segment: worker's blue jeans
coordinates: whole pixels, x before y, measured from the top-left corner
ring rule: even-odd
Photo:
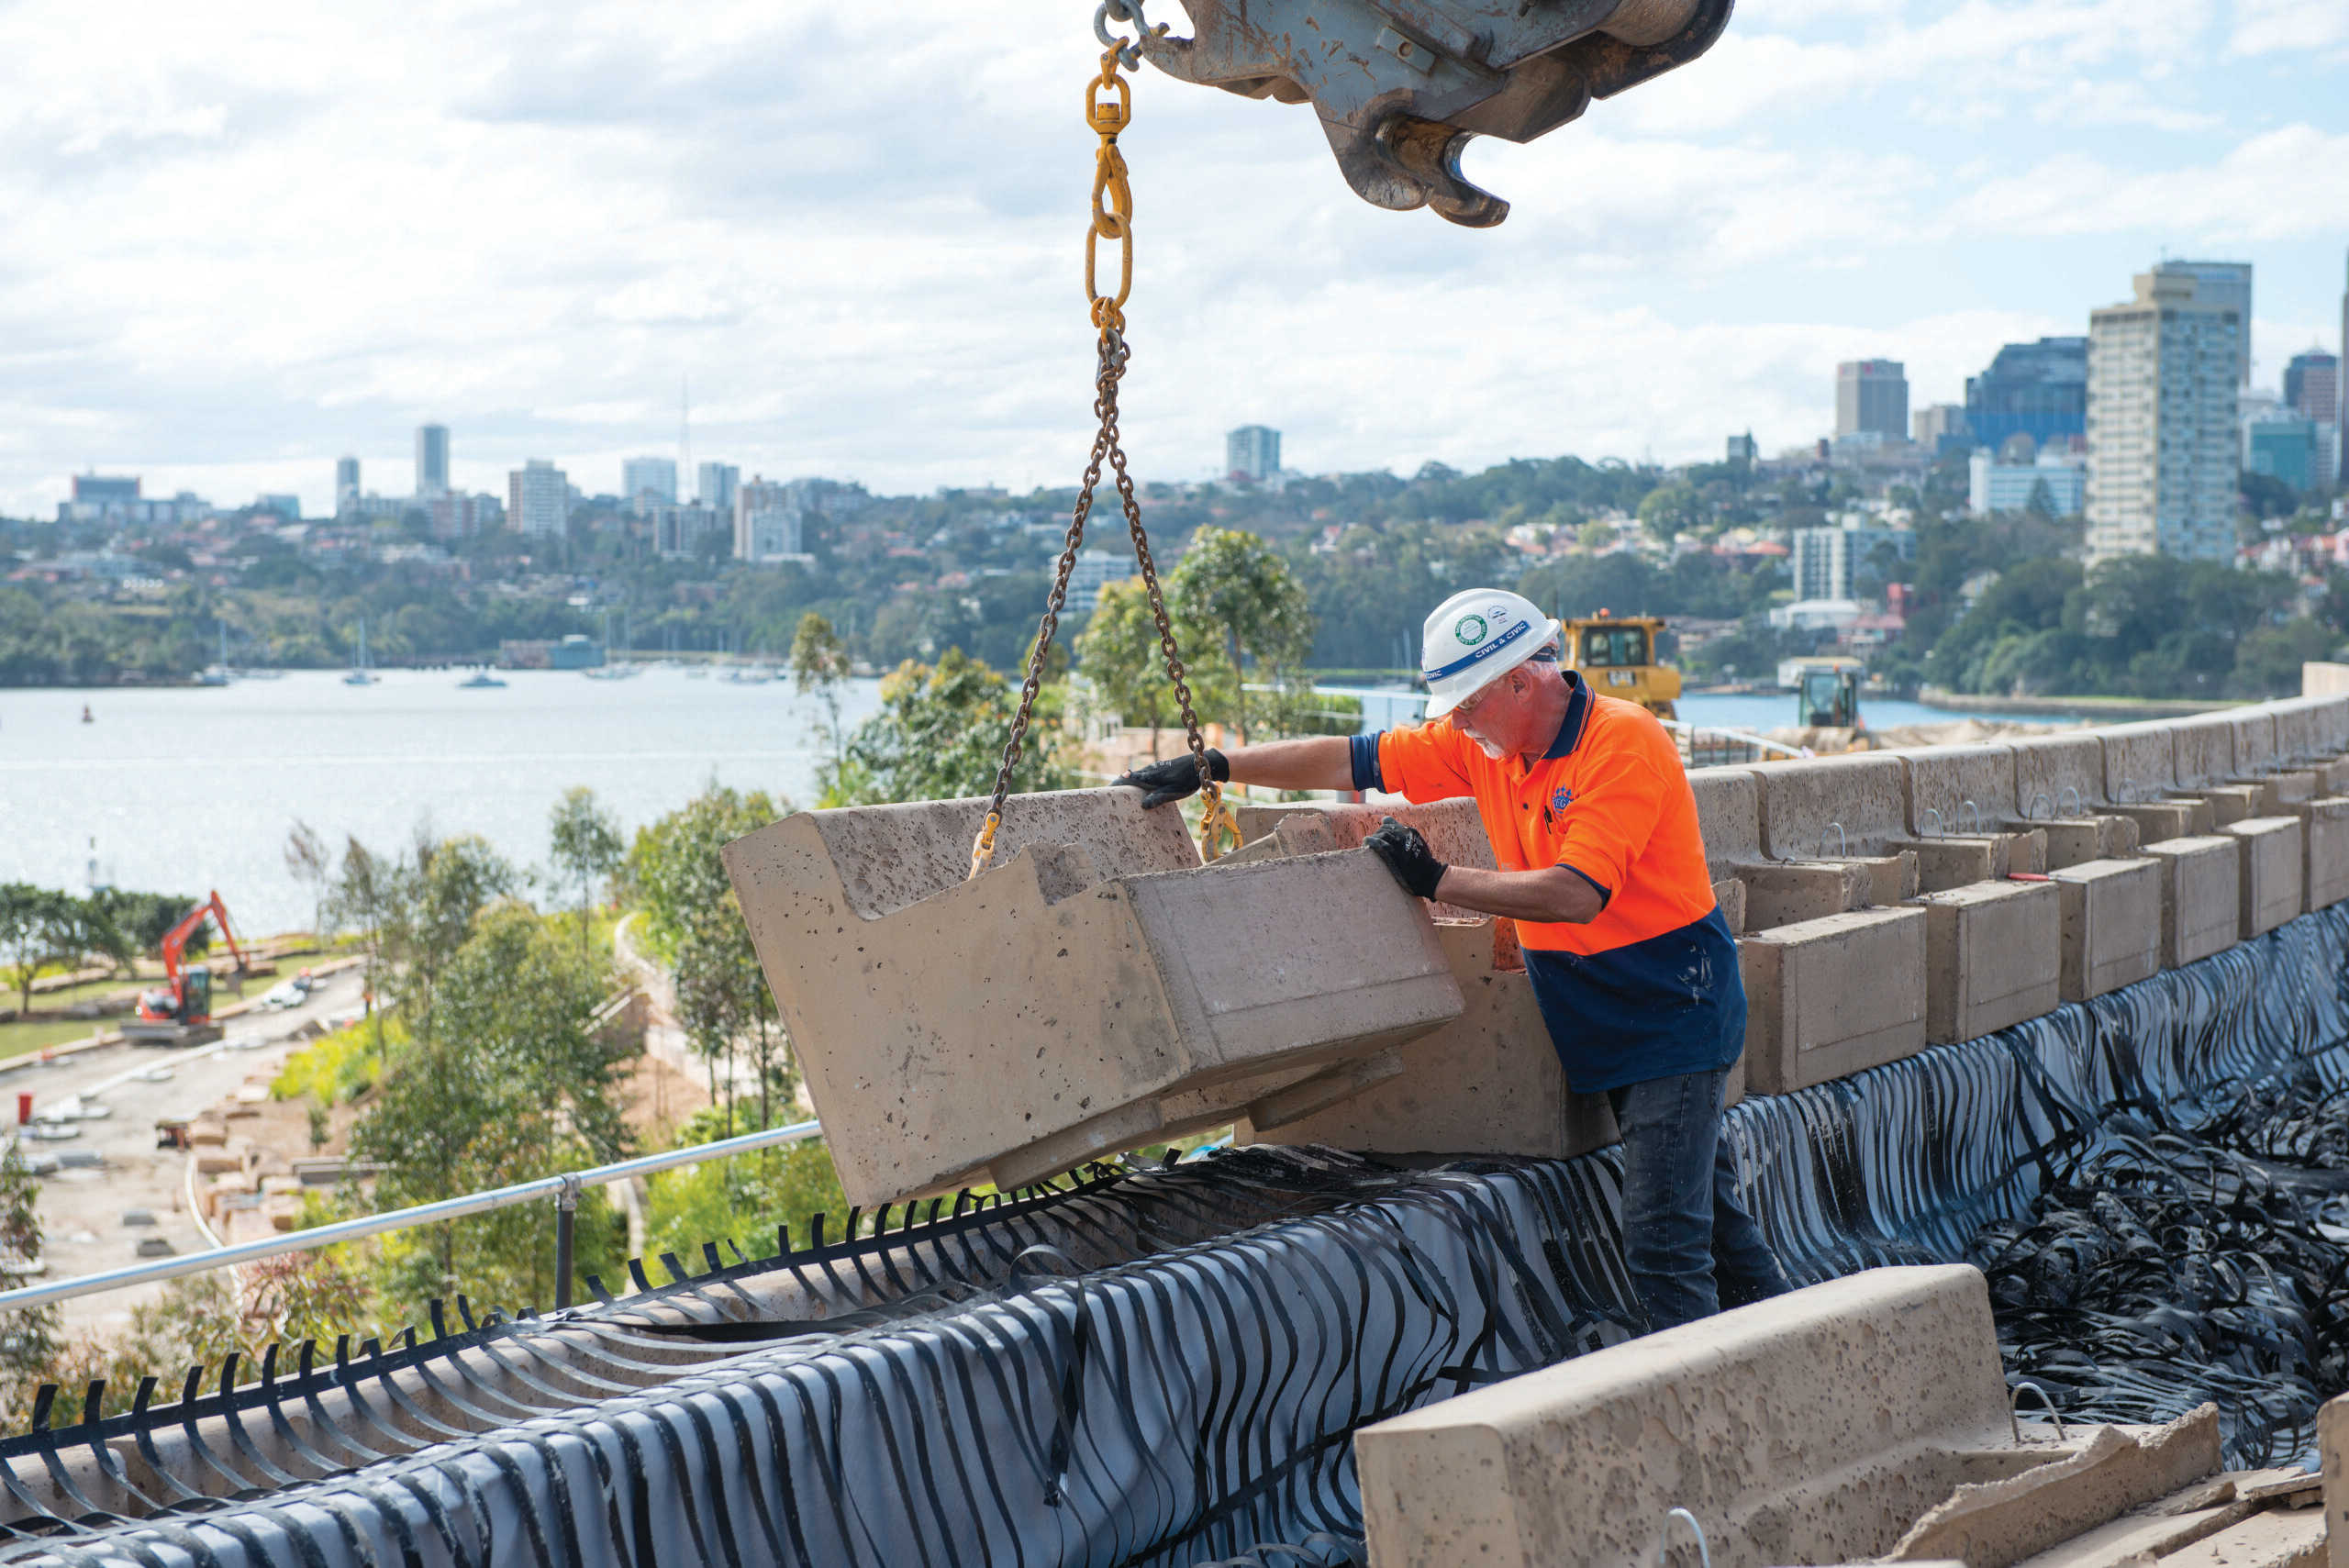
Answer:
[[[1649,1080],[1607,1091],[1620,1133],[1624,1172],[1622,1211],[1625,1262],[1651,1331],[1711,1316],[1724,1305],[1738,1306],[1784,1293],[1791,1288],[1770,1248],[1740,1200],[1730,1149],[1720,1134],[1728,1071],[1723,1069]]]

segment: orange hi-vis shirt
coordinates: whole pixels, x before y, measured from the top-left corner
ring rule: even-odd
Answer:
[[[1675,742],[1653,715],[1635,704],[1598,695],[1570,671],[1567,714],[1547,755],[1529,765],[1520,755],[1497,761],[1447,721],[1383,733],[1375,742],[1379,784],[1419,804],[1472,795],[1502,871],[1569,868],[1597,886],[1606,902],[1600,914],[1586,924],[1517,921],[1521,944],[1528,949],[1584,955],[1603,953],[1672,933],[1705,918],[1716,906],[1693,795]]]

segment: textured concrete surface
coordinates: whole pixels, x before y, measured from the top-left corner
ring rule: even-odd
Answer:
[[[2326,1523],[2318,1509],[2263,1511],[2159,1559],[2162,1568],[2321,1568],[2327,1558]]]
[[[2085,730],[2020,739],[2009,743],[2016,773],[2017,806],[2023,815],[2065,817],[2081,814],[2106,799],[2104,748],[2097,732]]]
[[[2104,761],[2103,799],[2117,804],[2133,804],[2159,797],[2176,788],[2176,742],[2167,721],[2150,721],[2105,728],[2093,732],[2102,746]]]
[[[2175,778],[2178,786],[2195,788],[2221,782],[2248,768],[2239,768],[2235,761],[2234,736],[2237,718],[2232,713],[2221,712],[2164,721],[2173,736]]]
[[[2304,801],[2291,809],[2303,824],[2304,909],[2311,912],[2349,897],[2349,797],[2325,796]]]
[[[1747,992],[1746,1084],[1749,1094],[1786,1093],[1913,1054],[1926,1043],[1926,910],[1909,906],[1835,915],[1752,934],[1740,942],[1740,962]]]
[[[1971,1040],[2053,1010],[2059,1004],[2062,961],[2062,897],[2053,883],[1981,883],[1923,895],[1916,901],[1927,913],[1926,1040],[1939,1045]]]
[[[2210,828],[2210,810],[2206,802],[2167,801],[2109,805],[2105,810],[2130,822],[2136,830],[2140,847],[2171,839],[2209,834]]]
[[[1833,758],[1776,762],[1752,765],[1745,770],[1758,782],[1762,847],[1777,859],[1838,859],[1885,854],[1887,844],[1911,837],[1907,822],[1906,772],[1900,758],[1889,753],[1861,753]]]
[[[1258,858],[1277,858],[1355,848],[1389,816],[1420,831],[1437,858],[1448,863],[1496,870],[1498,863],[1474,800],[1466,797],[1422,805],[1400,802],[1379,806],[1320,803],[1268,806],[1242,804],[1236,813],[1244,844],[1256,845],[1276,834],[1280,843],[1263,845]],[[1427,906],[1437,919],[1482,919],[1482,913],[1431,900]]]
[[[727,846],[726,862],[851,1201],[869,1207],[991,1174],[1007,1183],[1230,1117],[1262,1095],[1430,1030],[1461,1015],[1464,1003],[1426,911],[1364,851],[1260,863],[1157,872],[1176,841],[1127,789],[1015,798],[1005,829],[1018,832],[1010,856],[976,881],[938,883],[953,823],[967,831],[981,814],[976,801],[796,815]],[[1299,910],[1344,911],[1343,918],[1299,918]]]
[[[1617,1131],[1604,1095],[1571,1094],[1522,967],[1497,968],[1493,921],[1441,922],[1436,929],[1466,1004],[1462,1018],[1397,1049],[1403,1071],[1397,1075],[1319,1112],[1275,1128],[1259,1128],[1243,1117],[1237,1132],[1240,1142],[1316,1143],[1375,1153],[1471,1153],[1568,1158],[1616,1141]]]
[[[1987,1290],[1976,1271],[1963,1267],[1876,1269],[1607,1349],[1364,1429],[1355,1443],[1370,1559],[1378,1568],[1631,1568],[1650,1562],[1666,1510],[1684,1507],[1707,1525],[1716,1568],[1862,1562],[1890,1551],[1911,1523],[1975,1473],[1963,1456],[2014,1448]]]
[[[2242,854],[2239,890],[2240,935],[2244,940],[2271,929],[2304,912],[2304,842],[2299,817],[2253,817],[2232,824],[2221,831],[2236,840]]]
[[[2061,1545],[2136,1509],[2156,1504],[2218,1473],[2221,1459],[2217,1407],[2207,1403],[2175,1421],[2152,1428],[2094,1427],[2078,1451],[2009,1477],[1960,1485],[1953,1496],[1920,1518],[1887,1558],[1895,1562],[1943,1558],[1965,1562],[1972,1568],[2001,1568]]]
[[[2152,858],[2090,860],[2049,873],[2061,900],[2062,935],[2061,995],[2064,1001],[2084,1001],[2151,976],[2162,967],[2162,870]]]
[[[1980,833],[1997,827],[2002,818],[2019,815],[2015,751],[2004,743],[1983,743],[1899,750],[1890,752],[1903,762],[1907,828],[1911,837]]]
[[[2165,967],[2175,968],[2226,950],[2240,939],[2241,848],[2232,837],[2190,836],[2167,840],[2145,847],[2143,853],[2160,866],[2162,882],[2162,961]]]
[[[2196,831],[2209,833],[2260,814],[2263,791],[2259,785],[2230,784],[2207,784],[2188,790],[2181,788],[2174,798],[2199,804],[2206,809],[2195,816]]]
[[[2329,1568],[2349,1568],[2349,1394],[2329,1400],[2318,1412],[2317,1428],[2322,1477],[2323,1514],[2329,1530]]]
[[[2262,790],[2256,814],[2266,816],[2293,814],[2296,808],[2319,795],[2320,775],[2311,769],[2280,768],[2262,774],[2254,781]]]
[[[2265,705],[2239,710],[2226,716],[2232,744],[2231,776],[2244,777],[2263,774],[2277,767],[2283,759],[2279,753],[2277,719],[2273,708]]]

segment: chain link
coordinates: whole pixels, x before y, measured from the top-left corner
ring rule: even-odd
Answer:
[[[1086,86],[1086,122],[1101,139],[1095,183],[1095,214],[1086,237],[1086,288],[1089,313],[1097,331],[1095,412],[1097,427],[1000,762],[988,810],[973,848],[969,876],[975,877],[991,864],[1008,796],[1020,756],[1071,578],[1106,465],[1111,472],[1208,809],[1201,831],[1204,857],[1216,859],[1224,838],[1237,842],[1237,828],[1208,762],[1187,679],[1160,585],[1119,429],[1119,388],[1130,360],[1122,310],[1131,278],[1131,204],[1123,161],[1114,139],[1130,120],[1130,91],[1117,72],[1122,50],[1107,36],[1101,74]],[[1094,260],[1098,240],[1105,237],[1120,239],[1123,263],[1118,294],[1104,296],[1097,289]],[[1108,0],[1096,24],[1098,31],[1115,6],[1122,18],[1140,22],[1141,0]],[[1102,102],[1103,89],[1115,89],[1114,102]]]

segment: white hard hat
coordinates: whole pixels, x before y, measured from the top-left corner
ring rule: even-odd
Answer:
[[[1465,591],[1446,599],[1428,618],[1423,626],[1421,674],[1429,688],[1428,718],[1439,718],[1494,680],[1531,660],[1555,639],[1561,627],[1526,598],[1510,591],[1486,588]]]

